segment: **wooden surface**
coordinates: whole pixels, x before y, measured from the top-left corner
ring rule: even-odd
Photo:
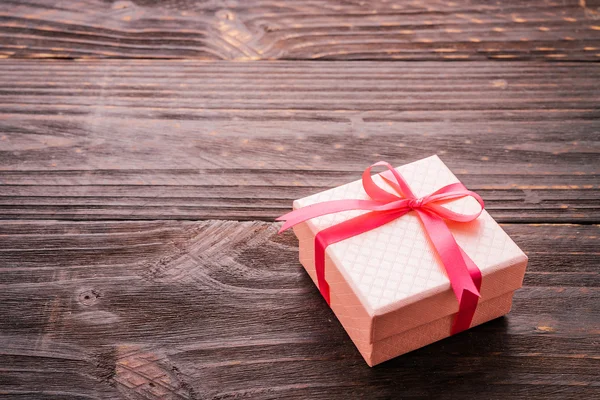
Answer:
[[[530,2],[238,1],[5,1],[0,4],[0,119],[0,399],[279,399],[416,398],[555,399],[600,398],[600,64],[600,16],[597,1]],[[531,258],[527,274],[509,315],[372,368],[368,368],[298,262],[294,234],[278,235],[274,218],[290,209],[293,199],[357,179],[365,166],[381,158],[398,165],[437,153],[469,188],[483,195],[488,210]]]
[[[3,0],[0,10],[0,34],[3,38],[0,55],[22,58],[151,58],[252,60],[269,59],[380,60],[561,60],[600,61],[600,2],[596,0],[559,0],[450,1],[430,0],[398,1],[372,0],[367,1],[311,0],[216,0],[204,1],[180,0],[106,1],[102,0],[68,1],[33,0]]]

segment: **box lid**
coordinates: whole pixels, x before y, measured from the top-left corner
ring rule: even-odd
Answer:
[[[370,342],[376,341],[457,312],[459,304],[453,294],[445,270],[427,237],[416,213],[411,212],[376,229],[331,245],[326,250],[328,258],[334,263],[339,273],[357,296],[366,313],[372,316],[372,322],[368,332]],[[447,222],[457,242],[482,271],[481,302],[517,289],[521,284],[527,257],[485,210],[478,219],[469,223]],[[397,168],[417,196],[424,196],[446,185],[459,182],[457,178],[437,156],[432,156]],[[320,202],[342,199],[368,199],[361,181],[357,180],[295,201],[294,209]],[[347,211],[315,218],[306,223],[314,234],[323,229],[366,212],[364,211]],[[479,209],[478,203],[469,197],[447,202],[444,206],[456,212],[471,213]],[[378,174],[372,178],[381,187],[393,192]],[[336,296],[336,286],[330,284],[331,295]],[[325,274],[326,280],[328,275],[327,267]]]

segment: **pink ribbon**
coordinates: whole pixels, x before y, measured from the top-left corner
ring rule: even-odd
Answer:
[[[455,334],[470,327],[480,297],[481,271],[456,242],[445,221],[470,222],[479,217],[484,207],[484,202],[478,194],[468,190],[460,183],[450,184],[426,196],[417,198],[401,175],[389,163],[380,161],[367,168],[362,175],[362,183],[365,191],[371,199],[367,200],[348,199],[323,202],[298,209],[279,217],[277,221],[285,221],[279,233],[284,231],[295,225],[316,217],[349,210],[364,210],[371,211],[319,231],[315,237],[315,266],[319,290],[330,306],[329,286],[325,279],[325,249],[330,245],[371,230],[375,229],[412,211],[416,212],[449,277],[450,283],[459,305],[459,309],[451,329],[451,334]],[[453,212],[438,203],[469,196],[476,199],[482,208],[476,214],[464,214]],[[393,194],[376,185],[371,176],[371,169],[376,166],[386,166],[393,176],[393,180],[381,175],[385,182],[392,187],[397,194]]]

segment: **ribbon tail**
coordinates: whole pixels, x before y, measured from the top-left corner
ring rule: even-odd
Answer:
[[[299,223],[321,216],[349,210],[373,210],[386,205],[372,200],[356,200],[348,199],[346,200],[336,200],[319,203],[297,209],[277,218],[276,221],[285,221],[285,222],[278,232],[280,233]]]
[[[458,245],[451,232],[443,219],[436,215],[421,209],[416,211],[419,215],[425,230],[444,266],[450,281],[453,290],[459,304],[459,310],[456,316],[451,329],[451,334],[455,334],[469,328],[476,310],[480,295],[479,291],[481,284],[481,272],[474,263]]]
[[[331,302],[329,286],[325,279],[325,251],[328,246],[346,239],[374,229],[387,223],[405,214],[409,211],[405,209],[399,211],[397,210],[382,212],[375,211],[363,214],[327,228],[317,233],[314,240],[315,256],[314,260],[318,286],[321,293],[329,306]]]
[[[462,300],[459,304],[459,310],[456,316],[451,329],[451,334],[455,334],[461,332],[470,328],[478,303],[480,296],[467,291],[463,292]],[[464,251],[463,249],[459,247],[462,256],[467,266],[470,275],[477,289],[481,290],[482,276],[481,271],[472,260]]]

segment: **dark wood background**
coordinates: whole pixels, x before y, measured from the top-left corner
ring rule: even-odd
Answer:
[[[0,399],[199,399],[362,398],[533,399],[600,398],[600,14],[599,1],[328,1],[238,0],[30,1],[2,0],[0,12]],[[489,211],[531,258],[523,288],[516,293],[513,311],[507,316],[372,368],[368,368],[296,259],[298,243],[291,232],[279,236],[274,218],[290,209],[292,200],[357,178],[364,167],[381,158],[398,165],[437,153],[469,188],[482,194]]]

